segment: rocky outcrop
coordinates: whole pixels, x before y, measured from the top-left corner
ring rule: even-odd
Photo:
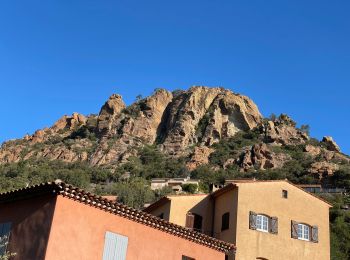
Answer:
[[[324,161],[320,162],[316,162],[312,163],[310,168],[309,171],[310,173],[314,174],[318,174],[320,179],[327,176],[332,175],[333,175],[335,171],[339,170],[339,165],[337,165],[337,164]]]
[[[328,150],[338,152],[340,152],[340,148],[333,139],[332,137],[328,136],[324,136],[322,140],[322,143],[326,146]]]
[[[87,124],[86,123],[87,119],[85,116],[78,113],[73,113],[72,116],[68,116],[66,115],[62,117],[57,121],[54,124],[51,128],[54,132],[57,132],[64,129],[70,129],[70,130],[81,125]]]
[[[237,132],[242,130],[245,131],[252,129],[260,123],[262,119],[261,115],[256,105],[247,97],[235,94],[230,91],[226,91],[218,95],[212,103],[206,115],[205,119],[208,118],[208,123],[205,128],[201,141],[203,145],[211,145],[219,141],[224,138],[228,138],[234,136]]]
[[[261,128],[265,135],[266,141],[269,142],[284,145],[293,145],[304,144],[309,138],[306,133],[301,131],[295,127],[295,122],[291,118],[286,115],[282,114],[279,118],[273,121],[271,120],[264,123]]]
[[[142,139],[145,143],[149,144],[153,144],[156,140],[160,130],[160,125],[162,121],[164,114],[165,110],[171,101],[173,97],[171,92],[162,89],[158,89],[153,95],[142,100],[133,105],[134,106],[129,108],[134,111],[132,115],[128,115],[123,118],[119,132],[130,136]]]
[[[241,156],[238,160],[238,164],[242,171],[246,171],[252,168],[264,170],[268,169],[279,168],[283,166],[285,162],[291,159],[287,154],[279,153],[277,154],[271,151],[266,144],[262,143],[260,144],[256,144],[249,148],[244,151]]]
[[[114,134],[113,138],[105,139],[101,139],[100,143],[91,158],[91,165],[103,165],[113,163],[121,163],[126,161],[128,157],[137,154],[137,148],[145,144],[154,144],[159,134],[161,122],[164,116],[164,112],[169,103],[172,101],[172,93],[163,89],[159,89],[152,95],[135,103],[121,111],[119,117],[114,118],[112,122],[109,123],[109,132]]]
[[[125,109],[125,105],[123,101],[121,96],[116,94],[113,94],[102,107],[99,114],[97,121],[97,131],[100,135],[104,136],[109,134],[111,135],[115,134],[114,129],[112,129],[115,121],[120,114],[123,109]]]
[[[310,155],[310,156],[315,157],[321,154],[322,150],[320,147],[311,145],[309,145],[309,144],[305,146],[305,152]]]
[[[305,152],[309,155],[314,158],[319,157],[319,158],[324,160],[327,162],[334,162],[343,164],[350,163],[350,158],[348,157],[347,156],[335,151],[329,151],[329,150],[322,147],[310,145],[306,145],[305,148]]]
[[[193,170],[197,168],[198,166],[209,163],[209,157],[212,152],[214,152],[214,149],[206,146],[196,146],[193,153],[191,156],[190,160],[186,165],[189,170]]]
[[[222,88],[192,87],[189,91],[184,92],[176,97],[167,110],[167,116],[165,124],[166,131],[163,146],[164,150],[170,154],[175,155],[184,151],[189,146],[197,143],[201,141],[206,145],[210,145],[220,140],[221,138],[233,136],[238,130],[248,130],[256,126],[262,119],[261,115],[257,107],[249,98],[235,94],[228,90]]]

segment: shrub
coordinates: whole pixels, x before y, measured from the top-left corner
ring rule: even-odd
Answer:
[[[196,184],[182,184],[181,186],[183,191],[189,193],[193,194],[197,192],[198,189],[198,185]]]
[[[146,202],[147,203],[154,201],[155,197],[154,192],[150,188],[149,184],[144,179],[140,178],[135,178],[128,181],[112,183],[104,186],[100,186],[96,191],[100,194],[105,195],[115,195],[118,197],[118,201],[126,205],[136,208],[142,208]]]

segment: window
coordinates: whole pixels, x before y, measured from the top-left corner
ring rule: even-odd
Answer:
[[[256,220],[256,229],[260,231],[267,232],[268,232],[268,224],[269,220],[267,216],[263,215],[257,215]]]
[[[268,232],[272,234],[278,234],[278,218],[273,216],[271,217],[267,215],[263,214],[258,214],[250,210],[249,215],[249,229],[262,231],[264,232]]]
[[[312,226],[308,224],[302,223],[297,222],[292,220],[291,225],[292,223],[291,230],[291,237],[297,239],[306,241],[310,241],[316,243],[318,243],[318,226]]]
[[[193,214],[194,216],[194,220],[193,229],[197,231],[202,232],[202,223],[203,219],[202,216],[201,216],[197,214]]]
[[[309,241],[310,239],[310,227],[308,225],[302,224],[298,224],[297,230],[298,238],[298,239],[305,240]]]
[[[118,234],[107,231],[105,235],[105,241],[103,255],[103,260],[116,260],[114,259],[122,260],[126,260],[127,249],[128,243],[128,237]]]
[[[229,229],[229,222],[230,216],[229,212],[226,212],[226,213],[222,215],[222,222],[221,231],[223,231]]]
[[[6,244],[9,242],[10,233],[11,227],[11,223],[9,222],[5,223],[0,223],[0,239],[3,245],[5,245],[5,246],[0,247],[0,256],[3,256],[5,253],[7,248],[6,248]]]
[[[284,198],[288,198],[288,191],[286,190],[282,190],[282,197]]]

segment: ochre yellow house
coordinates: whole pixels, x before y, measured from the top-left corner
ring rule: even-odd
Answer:
[[[233,180],[227,182],[227,185],[211,194],[203,194],[172,196],[165,197],[147,207],[145,211],[179,225],[191,228],[221,240],[235,244],[237,248],[235,257],[231,255],[231,259],[240,260],[266,259],[271,260],[297,260],[305,259],[330,260],[329,223],[329,209],[331,205],[317,197],[284,180],[274,181]]]

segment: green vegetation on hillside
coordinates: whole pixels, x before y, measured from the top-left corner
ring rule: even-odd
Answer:
[[[331,250],[331,260],[350,260],[350,210],[346,208],[350,206],[350,195],[324,195],[323,197],[332,203],[333,207],[330,210],[330,222]]]

